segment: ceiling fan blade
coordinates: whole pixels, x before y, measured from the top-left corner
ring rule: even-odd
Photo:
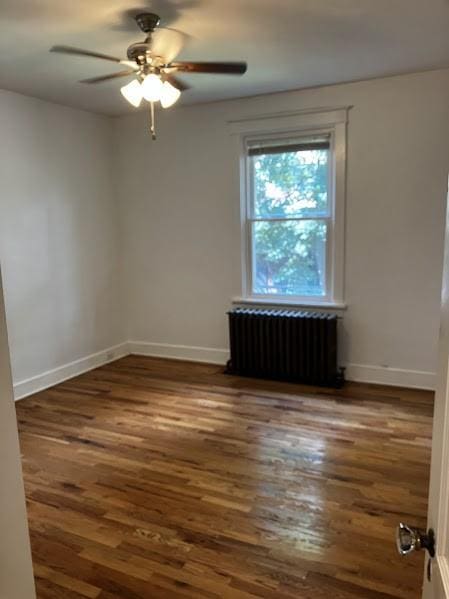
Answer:
[[[116,63],[120,63],[121,59],[115,57],[100,53],[90,51],[73,47],[60,45],[56,45],[51,48],[50,52],[79,56],[84,56],[106,60],[111,61]]]
[[[164,78],[167,81],[177,89],[182,92],[188,90],[192,86],[190,86],[182,81],[178,78],[172,75],[168,74],[166,74]]]
[[[101,83],[105,81],[128,76],[135,75],[135,71],[120,71],[120,72],[108,74],[103,76],[101,76],[85,79],[80,81],[80,83],[93,84]]]
[[[162,57],[166,63],[173,61],[182,49],[189,37],[188,35],[178,30],[171,28],[164,28],[158,27],[151,36],[151,49],[156,55]]]
[[[245,73],[247,69],[247,63],[243,62],[173,62],[166,66],[169,68],[173,68],[180,72],[195,73],[227,74],[234,75],[241,75]]]

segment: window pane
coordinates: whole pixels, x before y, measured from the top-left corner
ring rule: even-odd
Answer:
[[[313,150],[290,151],[279,153],[269,153],[251,157],[254,176],[253,184],[254,194],[254,213],[256,217],[294,217],[315,216],[327,214],[328,210],[328,173],[329,149],[315,149]]]
[[[325,222],[321,220],[304,220],[302,221],[257,221],[252,223],[253,229],[253,293],[260,294],[292,295],[301,296],[324,296],[326,292],[325,284],[326,246],[327,227]]]

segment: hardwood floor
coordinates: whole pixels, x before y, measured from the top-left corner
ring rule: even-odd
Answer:
[[[432,393],[353,384],[338,392],[225,376],[219,367],[130,356],[18,402],[17,407],[38,599],[224,598],[384,599],[394,597],[419,598],[423,563],[422,553],[399,559],[394,544],[394,528],[400,520],[425,527],[432,414]]]

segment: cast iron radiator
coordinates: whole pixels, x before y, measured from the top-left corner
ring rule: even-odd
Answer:
[[[303,312],[284,310],[271,310],[236,308],[228,312],[231,356],[227,366],[227,373],[254,377],[304,383],[323,386],[340,387],[344,381],[344,370],[337,367],[337,316],[332,314]]]

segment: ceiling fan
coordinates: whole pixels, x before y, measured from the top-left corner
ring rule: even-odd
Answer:
[[[155,139],[154,112],[154,104],[159,102],[164,109],[173,105],[179,98],[182,92],[189,89],[188,85],[178,78],[177,73],[201,73],[235,75],[243,75],[247,69],[247,64],[243,62],[182,62],[169,60],[154,48],[154,40],[153,35],[160,22],[160,17],[153,13],[144,12],[135,16],[136,23],[146,35],[145,41],[131,44],[127,50],[127,59],[125,60],[104,54],[62,45],[55,45],[49,51],[57,53],[102,59],[126,66],[126,70],[84,80],[80,83],[95,84],[118,78],[134,76],[133,80],[121,88],[121,92],[128,102],[138,108],[143,100],[150,102],[151,114],[151,124],[150,129],[153,139]]]

